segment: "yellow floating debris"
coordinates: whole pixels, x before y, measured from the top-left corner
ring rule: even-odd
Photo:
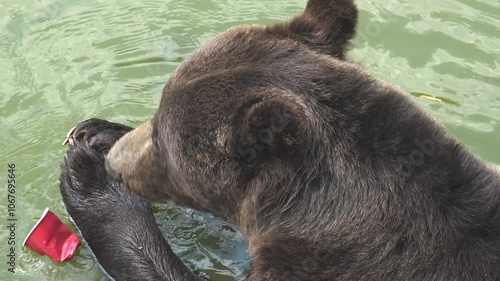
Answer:
[[[438,102],[442,102],[442,100],[438,98],[430,96],[424,95],[419,96],[426,99],[427,99],[431,101]]]

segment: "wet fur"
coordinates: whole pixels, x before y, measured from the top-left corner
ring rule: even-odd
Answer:
[[[116,280],[132,280],[136,281],[151,280],[204,280],[191,273],[188,269],[173,252],[157,226],[151,208],[149,201],[132,192],[121,183],[115,181],[105,172],[105,154],[117,140],[132,128],[123,125],[95,119],[90,119],[78,125],[63,165],[60,181],[61,194],[68,211],[103,268]]]
[[[247,280],[500,280],[500,181],[498,173],[485,165],[416,105],[407,95],[388,85],[373,78],[360,67],[343,60],[350,40],[354,35],[357,11],[352,1],[328,1],[310,0],[305,12],[288,23],[264,27],[256,26],[231,29],[196,52],[178,68],[165,88],[159,110],[152,119],[154,149],[146,165],[129,169],[165,169],[156,176],[148,174],[148,181],[156,181],[169,199],[182,205],[210,211],[238,225],[249,240],[254,269]],[[93,120],[77,129],[75,134],[96,127],[93,138],[84,133],[69,150],[61,178],[61,191],[69,211],[105,269],[120,280],[140,280],[151,271],[151,280],[191,280],[197,278],[174,255],[156,227],[148,203],[111,178],[104,172],[103,155],[119,136],[111,132],[122,127],[103,128],[101,121]],[[121,171],[127,187],[151,199],[159,199],[157,193],[135,182],[128,184],[126,171]],[[152,250],[143,255],[137,249],[138,237],[150,237],[140,243]],[[94,138],[106,139],[102,147],[89,145]]]

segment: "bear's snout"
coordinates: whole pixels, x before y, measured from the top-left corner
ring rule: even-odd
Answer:
[[[154,157],[152,137],[152,125],[151,121],[147,121],[135,129],[127,133],[114,144],[110,150],[106,158],[105,165],[107,173],[115,180],[125,183],[126,186],[139,193],[145,195],[151,192],[152,186],[151,182],[156,182],[158,175],[162,171],[154,161]]]

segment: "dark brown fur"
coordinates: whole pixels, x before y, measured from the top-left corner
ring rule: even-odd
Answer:
[[[249,26],[230,29],[197,51],[180,65],[165,87],[159,109],[151,120],[122,137],[108,154],[107,169],[132,190],[151,200],[169,199],[179,204],[212,212],[238,225],[249,241],[253,262],[253,272],[247,280],[500,280],[500,179],[498,174],[481,162],[416,105],[407,95],[372,77],[360,67],[344,60],[349,41],[354,35],[357,11],[351,0],[310,0],[305,12],[288,23],[269,26]],[[71,205],[72,199],[65,196],[65,203]],[[164,280],[189,280],[180,278]]]

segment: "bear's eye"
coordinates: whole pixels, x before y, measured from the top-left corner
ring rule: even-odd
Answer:
[[[153,146],[155,149],[159,149],[160,148],[159,144],[158,131],[156,127],[154,126],[154,122],[152,125],[151,139]]]
[[[159,140],[156,136],[152,136],[152,142],[155,149],[159,149],[160,145],[159,147]]]

